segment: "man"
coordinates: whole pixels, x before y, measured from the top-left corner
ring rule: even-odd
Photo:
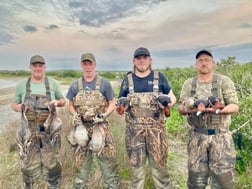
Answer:
[[[20,154],[23,154],[21,158],[21,170],[23,175],[23,179],[26,189],[30,189],[35,181],[40,177],[43,177],[43,180],[47,181],[48,188],[53,189],[59,188],[59,180],[61,176],[61,164],[57,158],[56,154],[58,150],[60,139],[59,133],[54,133],[52,137],[45,129],[44,124],[48,117],[49,113],[48,105],[52,104],[57,107],[61,107],[65,105],[65,100],[57,81],[52,78],[45,76],[46,67],[44,58],[39,55],[31,56],[30,63],[30,67],[31,75],[28,79],[24,79],[17,84],[13,102],[12,105],[12,109],[17,112],[25,112],[24,121],[27,121],[29,131],[30,135],[27,139],[19,144],[21,148]],[[21,124],[25,124],[25,122],[21,122]],[[22,137],[21,135],[17,137]]]
[[[159,189],[170,188],[170,184],[167,167],[168,145],[167,135],[165,125],[165,108],[169,108],[176,103],[176,98],[166,78],[162,73],[151,70],[152,59],[149,50],[143,47],[141,47],[135,50],[133,59],[134,71],[133,73],[129,72],[122,82],[119,94],[119,98],[117,103],[118,107],[117,110],[119,114],[123,114],[120,111],[121,104],[125,110],[126,130],[126,147],[130,163],[131,179],[129,186],[130,189],[144,189],[145,169],[146,160],[148,159],[150,165],[155,188]]]
[[[68,138],[71,145],[76,145],[73,141],[75,138],[78,142],[78,136],[83,137],[78,134],[79,131],[84,134],[86,129],[88,133],[87,141],[81,144],[78,143],[77,146],[75,155],[77,168],[75,173],[74,184],[74,189],[82,189],[87,188],[92,163],[94,155],[97,157],[103,177],[105,188],[114,189],[119,189],[120,187],[119,177],[115,153],[115,149],[111,131],[107,119],[112,112],[114,111],[115,107],[114,93],[110,82],[106,79],[97,75],[95,71],[96,65],[96,61],[94,55],[90,53],[86,53],[81,56],[81,66],[83,73],[83,77],[80,78],[72,83],[67,94],[67,98],[69,101],[69,111],[73,117],[73,124],[75,132],[76,132],[74,136]],[[82,127],[82,129],[76,129],[80,127]]]
[[[188,162],[189,176],[187,184],[189,189],[204,189],[208,184],[209,177],[211,188],[218,189],[234,189],[234,172],[236,155],[231,133],[229,131],[229,127],[231,123],[231,114],[238,112],[239,108],[237,95],[235,89],[234,83],[227,76],[216,74],[213,71],[215,63],[212,53],[208,50],[202,49],[196,55],[196,61],[195,65],[198,75],[185,81],[182,87],[180,98],[181,105],[178,110],[183,115],[188,115],[188,122],[191,127],[188,140]],[[222,106],[216,106],[214,102],[221,102]],[[188,99],[191,99],[191,105],[187,105]],[[200,102],[202,102],[203,106],[199,106]]]

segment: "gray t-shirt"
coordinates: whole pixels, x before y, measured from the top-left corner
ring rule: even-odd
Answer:
[[[112,88],[111,83],[105,78],[101,77],[100,91],[103,95],[108,101],[113,99],[114,97],[114,92]],[[79,91],[78,84],[78,80],[75,80],[70,86],[67,93],[66,97],[68,100],[73,101],[73,98],[77,95]],[[86,90],[95,90],[96,85],[97,75],[92,82],[86,82],[84,78],[85,77],[82,77],[83,89]]]

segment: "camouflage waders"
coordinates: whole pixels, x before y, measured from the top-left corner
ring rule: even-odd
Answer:
[[[189,132],[188,143],[188,163],[189,177],[187,183],[189,189],[204,189],[208,184],[208,180],[210,177],[210,184],[212,189],[234,189],[234,170],[235,166],[236,154],[233,140],[231,134],[229,130],[229,126],[231,122],[231,115],[225,114],[204,113],[198,116],[194,113],[188,114],[188,122],[192,127]],[[206,98],[209,94],[209,90],[211,94],[216,97],[220,97],[222,101],[224,101],[222,93],[220,91],[221,87],[217,85],[217,75],[214,75],[213,82],[203,86],[198,86],[196,94],[196,78],[193,79],[191,92],[191,96],[195,96],[195,95],[199,98]]]
[[[23,174],[23,179],[26,189],[30,189],[35,181],[39,179],[46,180],[49,189],[59,189],[59,180],[61,176],[61,164],[58,159],[57,154],[59,150],[60,146],[60,137],[59,133],[55,133],[53,137],[55,141],[52,141],[49,135],[44,131],[43,124],[49,115],[48,104],[51,100],[49,85],[47,77],[45,81],[47,96],[32,94],[30,94],[30,78],[27,82],[26,87],[26,95],[24,101],[25,104],[28,105],[28,111],[25,113],[29,123],[29,129],[31,130],[32,134],[26,146],[25,152],[25,156],[21,158],[21,170]]]
[[[91,140],[93,132],[93,127],[96,126],[102,127],[105,137],[105,145],[103,149],[99,155],[96,155],[102,174],[104,182],[104,187],[111,189],[120,189],[120,186],[118,170],[118,166],[116,162],[115,151],[112,133],[110,129],[109,124],[106,120],[104,122],[93,124],[92,121],[95,116],[105,112],[105,110],[107,107],[107,101],[103,95],[99,91],[101,79],[98,75],[97,77],[96,86],[96,90],[84,90],[83,87],[82,78],[79,79],[78,84],[79,92],[76,96],[74,100],[74,105],[77,112],[82,115],[82,119],[83,125],[87,128],[89,139],[89,144]],[[74,189],[88,189],[88,182],[91,171],[92,162],[94,157],[95,153],[91,151],[88,144],[86,147],[82,147],[76,151],[75,156],[76,162],[74,182]]]
[[[156,189],[166,189],[170,188],[170,184],[167,166],[168,146],[167,132],[165,127],[164,118],[164,112],[159,107],[155,94],[158,94],[158,72],[154,72],[154,82],[153,93],[134,93],[133,88],[134,90],[133,83],[131,74],[128,75],[128,78],[130,90],[128,97],[130,99],[131,105],[125,113],[126,124],[126,146],[129,159],[130,163],[131,175],[131,179],[129,187],[131,189],[144,189],[145,173],[145,168],[146,160],[148,159],[151,168],[152,178]]]

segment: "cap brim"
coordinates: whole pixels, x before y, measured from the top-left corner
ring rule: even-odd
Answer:
[[[94,61],[94,60],[86,58],[87,59],[83,59],[82,62],[85,61],[95,62]]]
[[[29,64],[41,63],[39,64],[46,64],[43,62],[33,62]]]
[[[149,55],[145,53],[146,54],[138,54],[133,57],[135,58],[141,56],[151,56]]]
[[[213,57],[212,53],[206,50],[202,50],[200,51],[196,54],[195,58],[198,59],[199,56],[203,54],[206,54],[212,57]]]

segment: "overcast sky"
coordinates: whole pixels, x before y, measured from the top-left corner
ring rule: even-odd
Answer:
[[[216,62],[229,56],[235,56],[238,62],[245,63],[252,61],[252,0],[35,0],[1,0],[0,7],[0,70],[28,70],[30,56],[39,54],[45,57],[48,70],[63,69],[80,69],[80,57],[82,53],[91,52],[96,56],[98,70],[132,70],[132,57],[135,49],[141,46],[146,47],[150,50],[153,61],[153,68],[180,67],[187,67],[193,65],[195,60],[195,53],[202,48],[212,49]]]

